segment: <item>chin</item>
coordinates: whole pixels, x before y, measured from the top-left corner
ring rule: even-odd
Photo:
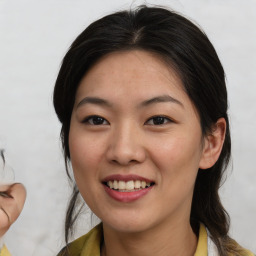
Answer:
[[[119,218],[118,217],[111,219],[104,219],[102,220],[103,224],[116,231],[123,233],[136,233],[145,231],[149,229],[152,225],[153,227],[153,223],[150,223],[148,219],[135,217],[136,218],[132,218],[130,217],[126,218],[123,216]],[[152,222],[152,217],[151,220]]]

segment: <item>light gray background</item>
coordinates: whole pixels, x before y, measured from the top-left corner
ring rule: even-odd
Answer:
[[[22,182],[26,185],[28,195],[24,210],[19,219],[9,232],[5,238],[7,244],[13,255],[24,256],[56,255],[57,251],[63,246],[63,225],[69,187],[65,174],[59,138],[60,126],[55,115],[52,105],[52,91],[62,57],[73,40],[89,23],[113,11],[128,8],[132,5],[138,5],[141,1],[117,0],[95,0],[91,1],[83,0],[0,0],[0,147],[6,148],[6,156],[16,173],[16,180]],[[233,237],[243,245],[256,252],[256,174],[255,160],[256,156],[256,50],[256,0],[170,0],[168,1],[149,1],[150,3],[167,5],[181,12],[196,21],[205,30],[217,51],[226,71],[229,94],[231,125],[233,144],[233,172],[229,171],[228,180],[222,190],[222,197],[224,204],[231,216],[232,223],[231,230]],[[85,220],[76,236],[90,229],[90,214],[87,213]]]

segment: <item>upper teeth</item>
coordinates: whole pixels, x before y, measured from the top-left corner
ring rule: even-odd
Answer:
[[[150,182],[143,181],[137,180],[134,181],[132,180],[126,182],[124,181],[112,180],[114,181],[108,181],[107,184],[111,189],[128,190],[132,190],[136,189],[145,188],[150,186]]]

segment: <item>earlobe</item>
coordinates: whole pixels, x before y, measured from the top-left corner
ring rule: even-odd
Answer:
[[[211,133],[210,134],[205,136],[204,142],[204,146],[199,166],[200,169],[206,169],[210,168],[215,164],[219,157],[221,153],[224,141],[225,141],[226,126],[226,122],[224,118],[220,118],[214,126]]]

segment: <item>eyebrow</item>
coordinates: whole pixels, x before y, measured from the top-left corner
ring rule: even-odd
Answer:
[[[157,96],[150,99],[143,101],[140,105],[139,103],[139,107],[145,107],[152,104],[169,102],[178,104],[179,105],[183,107],[185,106],[178,100],[169,95],[160,95],[162,96]],[[76,108],[78,108],[86,104],[92,104],[110,107],[112,106],[112,104],[106,100],[98,97],[86,97],[83,99],[78,103]]]
[[[111,107],[112,104],[111,104],[107,101],[101,98],[95,97],[86,97],[83,99],[78,103],[76,108],[77,108],[83,105],[88,104],[102,105],[103,106]]]
[[[169,95],[160,95],[162,96],[158,96],[144,101],[139,105],[143,107],[144,107],[149,105],[157,103],[161,103],[168,102],[175,103],[183,107],[185,106],[178,100]]]

